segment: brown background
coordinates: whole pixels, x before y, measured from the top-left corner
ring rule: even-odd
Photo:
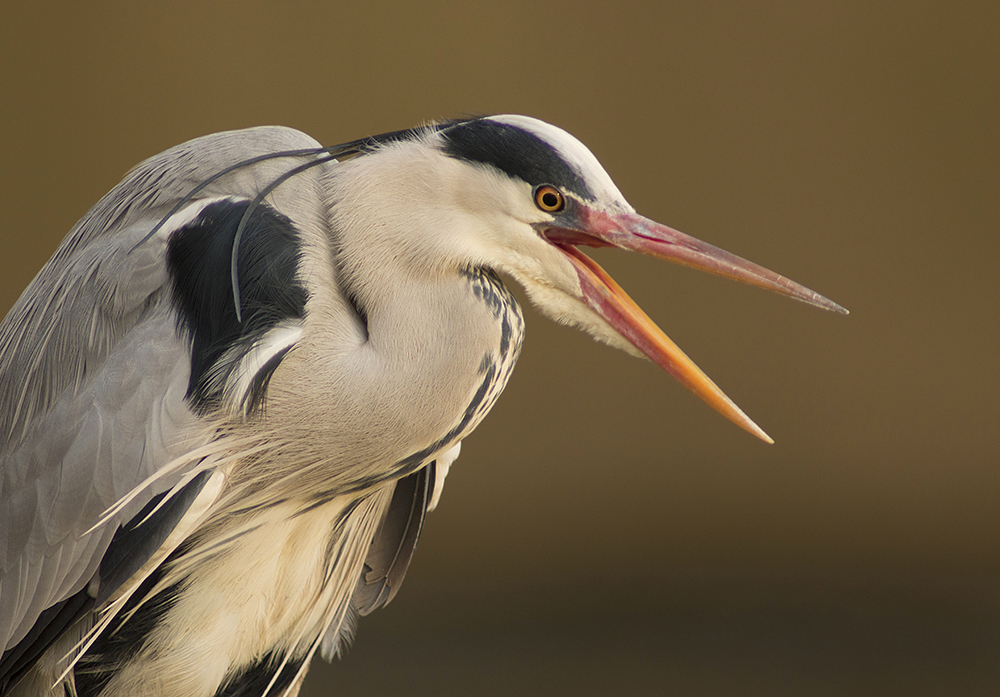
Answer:
[[[778,442],[767,447],[725,422],[648,363],[629,358],[529,312],[524,355],[503,399],[465,447],[437,512],[430,516],[405,588],[389,608],[364,620],[347,660],[313,670],[305,694],[512,695],[689,695],[998,694],[1000,683],[1000,439],[997,435],[1000,177],[1000,5],[994,2],[562,2],[4,3],[0,4],[1,307],[8,308],[77,218],[137,161],[192,136],[270,122],[298,127],[329,144],[465,113],[519,112],[560,124],[591,147],[639,211],[789,275],[852,309],[847,319],[660,262],[613,251],[596,256],[659,324]]]

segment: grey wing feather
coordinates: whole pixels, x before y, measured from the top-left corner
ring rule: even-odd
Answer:
[[[157,223],[198,184],[228,166],[265,153],[319,146],[314,140],[294,130],[272,127],[212,135],[186,143],[142,163],[80,220],[0,325],[0,644],[9,649],[27,635],[42,612],[91,584],[117,529],[140,511],[152,498],[174,485],[185,472],[179,471],[136,498],[104,525],[87,535],[106,510],[165,465],[211,440],[212,435],[185,400],[190,364],[189,346],[177,330],[165,260],[166,235],[147,237]],[[231,174],[207,187],[199,196],[252,196],[288,167],[287,162],[268,161]]]
[[[0,694],[7,694],[8,689],[14,687],[51,645],[83,617],[104,603],[157,551],[197,498],[209,477],[209,472],[203,471],[167,500],[162,494],[151,499],[135,517],[116,531],[113,540],[100,561],[98,581],[47,608],[35,619],[27,634],[0,656]]]
[[[353,635],[358,616],[366,615],[388,604],[399,590],[415,550],[434,487],[436,462],[432,461],[425,467],[395,483],[391,500],[381,523],[371,542],[358,582],[350,599],[350,612],[343,622],[335,622],[329,626],[321,640],[321,655],[328,660],[338,655],[345,640]]]
[[[433,472],[434,462],[397,482],[389,508],[366,556],[364,570],[352,598],[352,603],[361,615],[365,615],[389,603],[398,591],[415,550],[433,487]]]

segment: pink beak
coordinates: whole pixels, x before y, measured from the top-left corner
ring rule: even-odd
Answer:
[[[542,235],[565,253],[577,271],[585,303],[646,356],[655,362],[696,395],[733,422],[766,442],[773,443],[772,439],[755,423],[671,340],[655,324],[599,265],[578,250],[577,246],[612,246],[635,251],[771,290],[828,310],[848,314],[846,309],[811,290],[747,260],[636,214],[611,214],[577,204],[561,218],[572,220],[572,228],[539,226]]]

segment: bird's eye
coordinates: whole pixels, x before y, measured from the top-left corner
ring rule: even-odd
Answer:
[[[534,199],[537,207],[543,211],[553,213],[561,211],[565,206],[565,199],[563,194],[556,188],[550,185],[541,185],[536,188],[534,194]]]

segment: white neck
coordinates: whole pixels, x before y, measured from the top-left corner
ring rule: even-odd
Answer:
[[[414,469],[470,432],[486,414],[506,382],[520,347],[522,320],[516,302],[490,272],[448,266],[427,267],[407,253],[405,241],[399,244],[362,220],[339,221],[333,215],[337,238],[332,240],[335,277],[312,287],[329,288],[330,294],[316,292],[310,300],[304,336],[273,375],[265,414],[280,451],[273,459],[302,474],[304,486],[321,479],[325,490],[367,484],[404,473],[401,462]],[[307,261],[306,268],[329,268],[330,256]],[[412,222],[408,237],[419,240],[418,220]],[[292,386],[311,383],[307,396]],[[332,254],[320,245],[310,253]],[[316,439],[317,425],[329,437]]]

